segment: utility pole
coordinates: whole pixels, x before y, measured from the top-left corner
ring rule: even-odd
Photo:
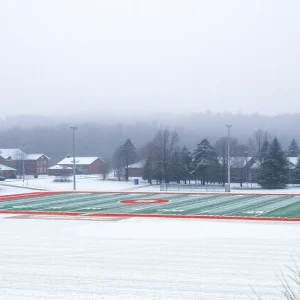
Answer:
[[[228,153],[228,192],[231,192],[231,186],[230,188],[231,181],[231,177],[230,179],[231,173],[230,174],[231,168],[230,153],[230,130],[232,126],[233,125],[226,125],[226,126],[228,130],[228,139],[227,143]]]
[[[22,173],[23,185],[24,187],[25,177],[25,154],[26,156],[25,151],[25,146],[23,143],[21,152],[22,158]]]
[[[76,163],[75,158],[76,160],[75,149],[75,131],[79,128],[75,127],[70,127],[71,130],[72,128],[73,136],[73,189],[75,192],[76,188]]]

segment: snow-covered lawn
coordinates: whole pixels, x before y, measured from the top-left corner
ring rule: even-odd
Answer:
[[[133,178],[129,182],[113,180],[102,180],[100,175],[86,177],[84,176],[77,176],[76,183],[77,190],[82,191],[132,191],[136,190],[139,191],[160,192],[160,185],[154,184],[150,186],[146,181],[139,179],[139,185],[134,185]],[[67,191],[73,189],[73,182],[71,177],[68,182],[54,182],[55,177],[45,176],[36,179],[32,177],[26,178],[24,182],[20,179],[9,179],[0,183],[0,193],[3,186],[13,186],[23,188],[23,187],[28,188],[55,191]],[[232,189],[232,193],[300,193],[300,186],[289,186],[285,189],[268,190],[262,189],[257,185],[244,184],[243,188],[240,188],[240,184],[234,183],[231,185]],[[197,190],[189,189],[187,184],[187,188],[173,189],[169,190],[172,192],[206,192],[206,190]],[[207,192],[218,192],[218,191],[208,189]],[[20,191],[16,192],[20,194]]]
[[[21,188],[6,186],[1,184],[0,187],[0,195],[8,195],[15,194],[26,193],[30,193],[34,192],[33,190],[25,189],[26,188]]]
[[[49,299],[82,300],[100,299],[111,300],[193,300],[231,300],[256,299],[252,288],[265,300],[275,299],[283,299],[280,293],[280,282],[277,276],[286,265],[293,266],[293,259],[299,259],[300,239],[300,224],[280,222],[231,221],[142,219],[138,218],[124,219],[66,219],[51,217],[35,217],[0,215],[1,238],[0,243],[0,300],[45,300]],[[129,191],[136,189],[132,182],[103,181],[96,178],[78,178],[78,190],[114,190]],[[52,178],[28,179],[28,186],[34,187],[35,184],[51,184],[51,190],[72,190],[72,183],[54,183]],[[7,181],[0,188],[0,195],[34,191],[22,188],[22,181]],[[148,187],[139,186],[138,191],[160,191],[158,186]],[[11,187],[6,184],[12,184],[20,187]]]
[[[280,282],[276,276],[285,265],[292,265],[300,248],[300,225],[291,223],[240,222],[145,219],[105,220],[80,220],[26,219],[18,217],[0,216],[1,229],[0,250],[1,265],[0,280],[0,300],[40,300],[55,299],[74,300],[78,299],[137,300],[216,300],[220,299],[230,300],[255,299],[252,288],[265,299],[280,299]]]
[[[148,186],[147,182],[142,182],[138,185],[134,185],[133,179],[127,182],[123,181],[111,180],[103,180],[98,176],[92,176],[88,177],[82,176],[77,176],[76,181],[76,189],[83,191],[125,191],[129,190],[140,189]],[[0,184],[0,189],[2,185],[10,186],[12,185],[21,187],[54,191],[67,191],[73,189],[73,183],[72,178],[66,182],[54,182],[55,177],[46,176],[34,179],[33,177],[26,178],[24,182],[20,179],[8,179]],[[159,186],[155,187],[159,190]]]

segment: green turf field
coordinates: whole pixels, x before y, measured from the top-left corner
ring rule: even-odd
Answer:
[[[88,214],[101,213],[130,214],[147,214],[180,215],[229,216],[252,217],[263,217],[300,218],[300,196],[290,195],[252,195],[200,194],[151,194],[147,193],[143,194],[117,193],[64,193],[38,196],[30,196],[25,198],[4,200],[0,200],[0,211],[12,212],[16,211],[33,212],[75,212]],[[120,203],[124,200],[135,200],[147,202],[132,204]],[[150,203],[156,199],[168,200],[168,203]]]

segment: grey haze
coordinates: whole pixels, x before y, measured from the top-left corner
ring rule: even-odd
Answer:
[[[136,115],[159,112],[186,113],[206,111],[219,112],[225,111],[249,113],[254,112],[269,114],[300,112],[300,90],[299,86],[300,60],[300,20],[299,16],[300,2],[296,0],[285,1],[273,0],[250,1],[216,0],[160,0],[112,0],[108,1],[94,0],[54,0],[50,1],[30,0],[1,0],[0,5],[0,86],[1,116],[22,114],[65,115],[88,113],[121,116],[128,114]]]

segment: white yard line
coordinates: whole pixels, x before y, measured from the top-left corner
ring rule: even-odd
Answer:
[[[222,215],[228,215],[245,208],[245,209],[249,208],[250,209],[256,205],[267,201],[278,199],[278,196],[274,196],[271,195],[267,196],[259,196],[257,197],[253,196],[253,197],[242,202],[238,202],[235,204],[230,204],[209,210],[209,212],[213,213],[219,213]]]
[[[262,214],[265,214],[271,212],[280,208],[280,209],[290,205],[293,204],[299,203],[300,201],[300,200],[296,200],[296,201],[289,203],[287,203],[283,205],[278,205],[278,206],[266,211],[265,210],[260,214],[258,214],[258,216]]]

